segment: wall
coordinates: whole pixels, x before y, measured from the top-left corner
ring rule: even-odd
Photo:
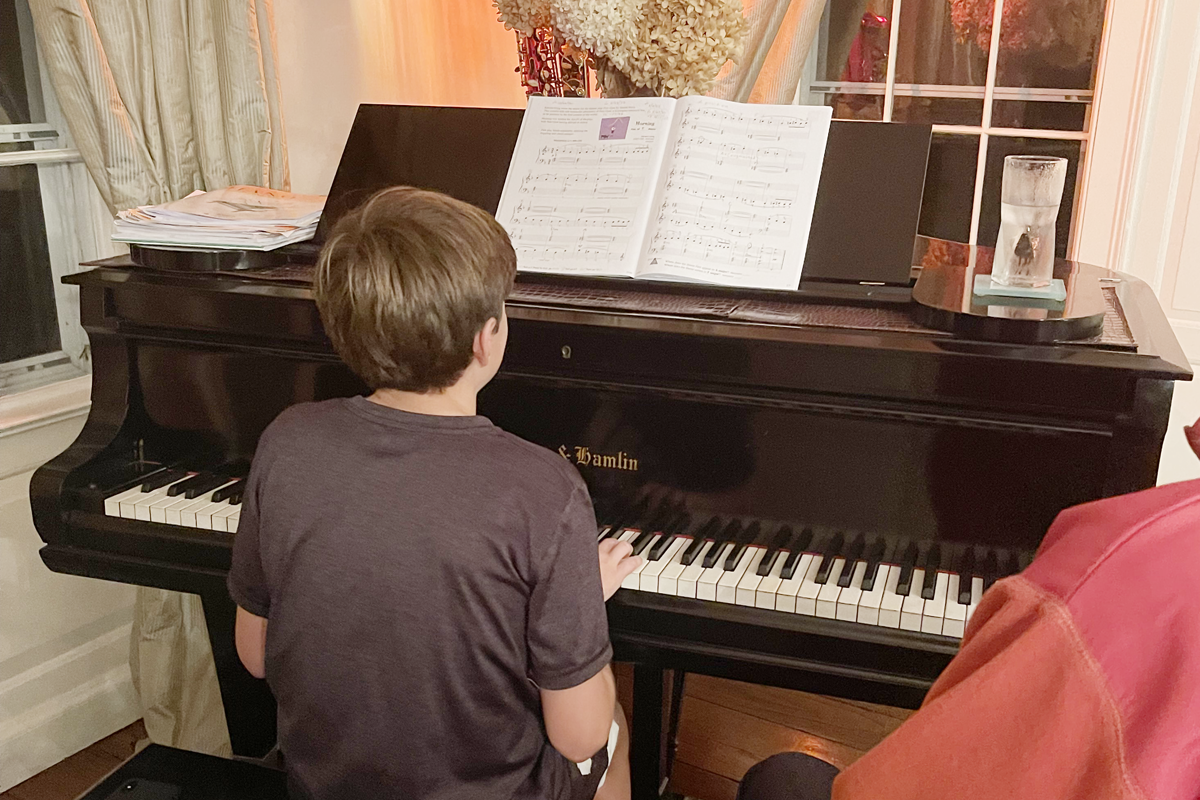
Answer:
[[[0,399],[0,793],[142,716],[130,679],[128,652],[134,590],[129,586],[51,573],[37,555],[42,543],[32,523],[28,492],[30,477],[37,467],[70,446],[87,416],[90,378],[84,377]]]
[[[1089,179],[1076,250],[1079,260],[1107,265],[1141,277],[1157,291],[1161,304],[1194,368],[1200,364],[1200,201],[1200,4],[1186,0],[1110,0],[1109,36],[1103,66],[1105,78],[1098,100]],[[1163,452],[1160,483],[1200,477],[1200,465],[1187,448],[1179,428],[1200,418],[1200,386],[1194,383],[1177,384],[1171,426]]]
[[[275,11],[283,107],[293,191],[327,194],[357,106],[363,102],[495,107],[524,107],[524,96],[517,73],[516,37],[497,21],[490,0],[351,0],[342,3],[325,0],[275,0]]]

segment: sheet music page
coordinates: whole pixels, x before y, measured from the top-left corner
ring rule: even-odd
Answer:
[[[516,252],[519,270],[584,275],[633,277],[642,247],[676,102],[671,98],[575,99],[532,97],[526,111],[496,217],[509,234]]]
[[[655,215],[640,259],[637,277],[681,279],[749,288],[796,289],[799,285],[832,113],[830,107],[741,104],[692,95],[678,101],[669,152],[656,191]]]

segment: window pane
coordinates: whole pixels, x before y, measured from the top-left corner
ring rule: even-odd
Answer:
[[[957,98],[912,96],[904,96],[902,88],[898,85],[894,101],[892,121],[903,122],[963,125],[981,125],[983,100]]]
[[[19,12],[15,0],[0,0],[0,125],[11,124],[24,124],[44,121],[37,82],[36,51],[32,42],[32,32],[27,10],[23,8]],[[28,46],[22,49],[23,38]]]
[[[1085,130],[1090,104],[1079,102],[1015,101],[999,100],[994,103],[992,122],[993,127],[1021,128],[1078,131]]]
[[[1094,87],[1094,73],[1106,5],[1105,0],[1005,0],[1002,15],[1000,45],[997,67],[996,86],[1020,86],[1071,89],[1089,89]],[[975,0],[952,0],[972,9],[968,17],[986,13],[989,29],[993,10],[992,3]]]
[[[0,167],[0,259],[0,363],[60,350],[60,343],[53,283],[37,169],[34,165]]]
[[[834,108],[834,118],[880,120],[883,115],[883,93],[886,80],[890,31],[891,0],[829,0],[822,23],[818,55],[817,81],[813,90],[825,89],[826,103]]]
[[[948,134],[935,134],[932,140],[926,177],[919,229],[923,235],[966,243],[969,239],[970,225],[979,143],[979,136]]]
[[[1076,178],[1082,149],[1080,141],[1062,141],[1028,138],[992,137],[989,141],[981,207],[980,228],[977,241],[983,245],[994,247],[999,229],[1001,187],[1004,157],[1008,155],[1033,155],[1056,156],[1066,158],[1068,163],[1064,191],[1056,226],[1055,247],[1057,257],[1065,257],[1070,234],[1070,227],[1075,199]]]

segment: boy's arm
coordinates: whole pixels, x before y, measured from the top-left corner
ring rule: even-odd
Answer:
[[[585,487],[580,480],[556,526],[531,531],[531,556],[535,569],[527,621],[529,676],[540,690],[545,728],[551,744],[568,759],[583,762],[605,746],[614,717],[615,687],[609,663],[612,655],[604,603],[606,599],[596,541],[596,521]]]
[[[240,660],[252,676],[261,679],[265,677],[265,653],[266,635],[268,620],[255,615],[239,606],[237,610],[235,628],[235,644]]]
[[[606,745],[613,720],[616,697],[614,677],[610,665],[606,665],[601,671],[578,686],[559,690],[540,689],[547,738],[557,751],[570,760],[580,762],[590,758]]]

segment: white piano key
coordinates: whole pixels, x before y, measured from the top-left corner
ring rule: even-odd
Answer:
[[[236,527],[230,527],[229,523],[231,519],[235,518],[240,510],[240,506],[228,505],[228,507],[212,515],[213,530],[229,532],[231,533],[236,531]]]
[[[722,546],[718,557],[712,567],[704,569],[696,582],[696,599],[716,601],[716,585],[725,572],[723,568],[724,561],[735,546],[732,542],[726,542]]]
[[[138,499],[142,494],[140,484],[132,488],[106,498],[104,502],[105,515],[115,517],[121,517],[120,503],[123,502]]]
[[[900,628],[901,614],[904,598],[896,593],[902,566],[892,565],[889,571],[885,588],[880,604],[878,623],[881,627]]]
[[[737,588],[752,564],[757,564],[756,558],[760,561],[765,548],[747,546],[743,551],[739,560],[733,569],[725,572],[718,581],[716,601],[732,604],[736,603]]]
[[[942,631],[943,635],[962,638],[965,626],[967,605],[958,602],[959,588],[960,584],[958,573],[950,574],[948,582],[945,617]]]
[[[698,554],[691,564],[686,567],[680,575],[677,582],[678,596],[696,598],[698,590],[697,583],[704,570],[703,561],[708,552],[715,544],[711,541],[706,541]]]
[[[206,505],[195,509],[194,513],[196,522],[195,527],[210,530],[213,528],[212,521],[212,515],[224,509],[229,505],[227,501],[215,502],[210,501]],[[211,493],[207,496],[211,497]]]
[[[663,534],[654,534],[644,550],[640,554],[641,562],[635,570],[625,577],[622,583],[622,588],[635,589],[640,589],[640,574],[650,562],[648,560],[645,555],[649,548],[653,546]]]
[[[744,575],[737,585],[735,595],[735,604],[752,607],[755,605],[757,589],[764,577],[756,574],[768,550],[760,547],[753,555],[752,559]]]
[[[149,508],[150,514],[150,521],[161,523],[166,523],[166,513],[168,508],[185,505],[194,502],[194,498],[190,500],[181,495],[171,497],[165,497],[151,504]]]
[[[923,610],[921,630],[926,633],[941,634],[945,615],[948,587],[950,575],[945,572],[937,572],[934,597],[926,601]]]
[[[676,536],[671,542],[663,553],[659,560],[648,563],[640,574],[639,590],[648,592],[659,593],[659,577],[671,563],[673,557],[683,549],[692,539]]]
[[[972,589],[971,602],[966,611],[966,623],[969,623],[972,616],[975,610],[978,606],[981,600],[983,593],[983,578],[975,576],[972,580]]]
[[[807,571],[796,594],[795,613],[816,616],[816,599],[822,587],[814,581],[819,570],[823,559],[822,555],[814,555]]]
[[[821,588],[816,599],[816,616],[831,619],[836,617],[837,600],[842,590],[837,584],[842,572],[846,567],[846,559],[839,557],[834,560],[833,565],[829,573],[827,581]]]
[[[923,586],[925,569],[916,567],[913,571],[911,586],[908,595],[904,600],[901,612],[900,629],[917,632],[921,631],[921,622],[925,601],[921,596]]]
[[[178,522],[172,523],[185,527],[198,528],[197,519],[197,511],[212,504],[210,500],[206,497],[195,498],[195,499],[187,505],[178,508],[173,506],[167,510],[167,520],[170,525],[174,514],[177,510],[178,516]]]
[[[769,575],[762,578],[756,588],[754,605],[759,608],[775,610],[776,606],[776,594],[782,582],[781,575],[784,563],[789,552],[785,550],[780,552],[773,563]]]
[[[867,562],[859,561],[855,563],[850,584],[842,590],[837,599],[836,618],[844,621],[853,622],[857,621],[858,606],[863,594],[861,586],[866,572]]]
[[[664,569],[658,579],[658,594],[676,595],[679,593],[678,583],[679,579],[686,567],[680,562],[685,550],[693,541],[691,537],[682,536],[677,538],[684,543],[675,554],[671,557],[670,562]]]
[[[796,613],[798,602],[797,595],[806,578],[814,560],[820,557],[810,553],[804,553],[797,562],[792,577],[782,580],[776,594],[776,603],[775,607],[777,610]]]
[[[191,478],[193,476],[189,475],[178,480],[147,493],[143,493],[141,498],[131,501],[127,501],[132,507],[132,516],[125,518],[133,518],[145,521],[151,521],[150,507],[155,503],[168,497],[171,486]],[[126,507],[127,503],[122,503],[123,512]]]
[[[900,569],[881,562],[872,589],[868,592],[863,592],[859,601],[856,622],[863,624],[880,625],[880,609],[891,571]]]

